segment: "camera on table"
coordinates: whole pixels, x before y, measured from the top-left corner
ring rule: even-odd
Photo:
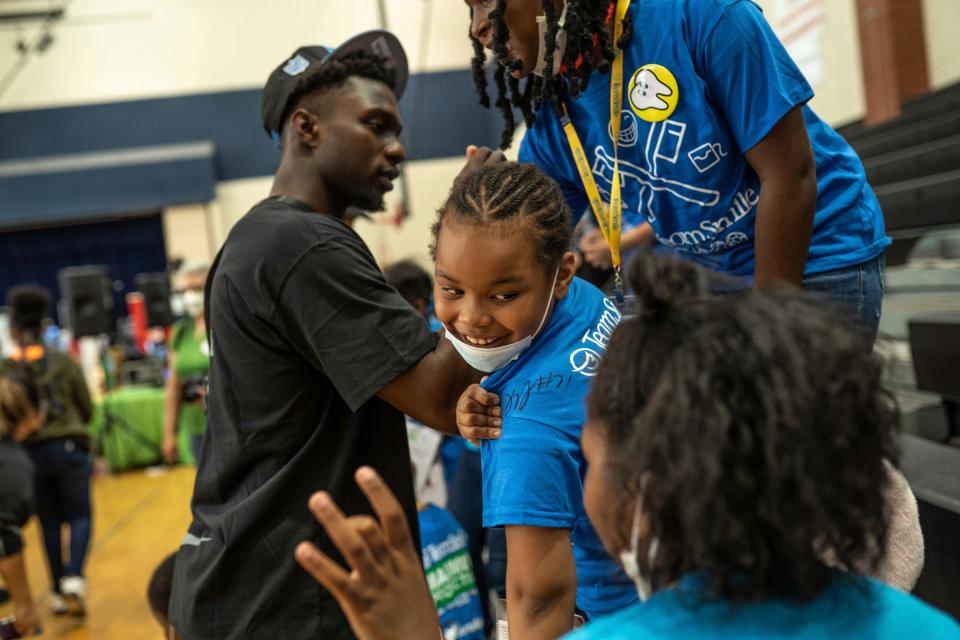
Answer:
[[[195,402],[202,398],[205,394],[206,376],[193,376],[184,380],[181,385],[181,400],[184,402]]]

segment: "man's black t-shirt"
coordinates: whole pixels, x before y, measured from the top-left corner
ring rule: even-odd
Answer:
[[[307,509],[307,500],[314,491],[326,489],[347,514],[372,512],[352,478],[359,465],[374,466],[402,502],[417,541],[415,500],[403,416],[375,395],[434,348],[436,340],[423,319],[385,282],[364,241],[343,222],[288,198],[270,198],[258,204],[231,230],[210,285],[211,360],[208,402],[208,429],[201,452],[192,505],[193,521],[177,558],[169,617],[180,635],[187,640],[250,638],[353,638],[336,601],[295,563],[294,548],[308,538],[333,557],[341,558]]]

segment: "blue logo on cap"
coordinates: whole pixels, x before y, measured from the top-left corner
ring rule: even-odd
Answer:
[[[309,61],[300,54],[299,53],[287,62],[283,69],[284,72],[291,76],[296,76],[304,72],[309,67]]]

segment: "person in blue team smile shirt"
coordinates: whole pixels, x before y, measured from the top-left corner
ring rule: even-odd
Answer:
[[[507,613],[511,636],[521,638],[554,638],[572,628],[576,609],[590,619],[618,610],[638,599],[633,585],[608,554],[590,524],[583,506],[583,479],[587,467],[580,448],[580,434],[585,418],[584,402],[606,344],[621,318],[619,311],[598,289],[574,277],[570,215],[558,186],[530,164],[501,163],[458,178],[434,225],[436,315],[445,327],[445,336],[472,367],[490,374],[483,387],[500,396],[502,438],[481,441],[483,526],[505,528],[507,553]]]
[[[889,245],[879,204],[865,177],[864,168],[852,148],[808,107],[813,91],[770,28],[758,6],[750,0],[632,0],[623,23],[623,98],[618,143],[624,216],[639,215],[648,223],[623,234],[624,249],[655,240],[708,268],[752,280],[758,288],[781,280],[824,292],[856,311],[870,331],[875,332],[881,308],[883,251]],[[532,162],[558,182],[575,217],[591,210],[557,109],[565,105],[604,201],[608,198],[613,179],[614,151],[610,113],[611,63],[618,48],[612,43],[617,3],[613,0],[550,0],[543,2],[508,0],[465,0],[471,11],[476,70],[481,70],[486,48],[495,51],[500,98],[506,86],[523,110],[529,126],[520,147],[519,161]],[[509,100],[496,102],[508,117],[502,145],[509,145],[514,125]],[[488,97],[483,73],[474,73],[482,98]],[[523,88],[517,80],[526,77],[530,84]]]

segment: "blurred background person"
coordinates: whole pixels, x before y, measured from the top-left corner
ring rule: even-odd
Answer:
[[[50,295],[45,289],[29,285],[12,287],[7,297],[11,311],[11,335],[16,347],[12,357],[0,363],[0,375],[23,369],[34,376],[46,398],[47,411],[40,429],[23,441],[34,466],[36,507],[41,526],[52,582],[51,607],[54,614],[86,615],[86,581],[84,577],[84,565],[90,541],[92,525],[90,489],[91,462],[90,457],[91,439],[86,427],[93,414],[93,405],[81,368],[67,355],[43,345],[43,325],[50,303]],[[64,561],[61,534],[62,525],[69,525],[69,559]]]
[[[26,371],[11,371],[0,377],[0,576],[8,587],[14,608],[13,628],[21,635],[30,635],[39,629],[40,619],[30,588],[22,552],[23,546],[21,530],[34,512],[33,464],[19,443],[31,436],[42,424],[41,394],[34,378]]]
[[[204,287],[209,267],[206,261],[189,261],[183,265],[177,275],[182,292],[180,297],[184,316],[173,325],[167,351],[167,371],[163,442],[162,450],[164,461],[171,465],[179,460],[178,443],[178,433],[185,432],[189,434],[193,458],[197,460],[206,426],[206,416],[204,408],[205,382],[209,367],[209,353],[204,316]]]
[[[413,260],[403,260],[392,264],[384,269],[384,277],[388,284],[394,287],[408,303],[416,309],[428,322],[432,331],[438,331],[441,326],[435,315],[433,299],[433,280],[427,271]]]

